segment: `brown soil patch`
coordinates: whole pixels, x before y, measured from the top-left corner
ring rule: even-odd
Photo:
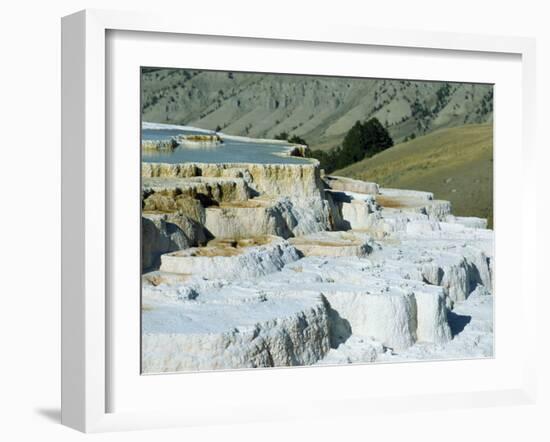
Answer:
[[[228,257],[240,255],[241,251],[236,248],[230,247],[210,247],[206,246],[208,247],[199,248],[195,250],[191,253],[191,256],[204,257]]]
[[[242,253],[244,248],[264,245],[270,243],[273,239],[269,236],[260,236],[258,237],[236,239],[215,239],[209,242],[206,247],[197,248],[193,251],[191,256],[212,257],[220,256],[227,257],[236,256]]]
[[[144,279],[152,285],[157,286],[161,284],[168,284],[176,282],[177,283],[183,282],[191,276],[188,274],[184,274],[168,273],[166,272],[162,274],[156,273],[144,275]]]
[[[217,239],[211,240],[208,244],[208,246],[217,247],[224,247],[241,248],[248,247],[265,245],[271,242],[272,238],[269,236],[256,236],[256,237],[233,239]]]
[[[412,206],[402,199],[380,195],[376,195],[376,201],[380,206],[388,208],[403,208],[410,207]]]

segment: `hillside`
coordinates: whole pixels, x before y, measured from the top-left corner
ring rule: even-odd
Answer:
[[[275,134],[286,132],[304,137],[313,149],[328,149],[341,144],[343,137],[356,121],[375,117],[386,126],[395,142],[399,142],[412,135],[418,136],[442,128],[460,126],[469,123],[484,123],[493,121],[492,86],[460,83],[346,78],[249,73],[243,73],[144,68],[142,75],[142,117],[144,121],[190,125],[207,129],[220,128],[228,134],[272,138]]]
[[[488,218],[490,229],[493,224],[493,135],[492,124],[468,125],[460,127],[439,130],[413,140],[399,144],[370,158],[366,159],[333,173],[338,175],[376,182],[385,187],[405,188],[433,192],[436,198],[452,201],[454,215]]]

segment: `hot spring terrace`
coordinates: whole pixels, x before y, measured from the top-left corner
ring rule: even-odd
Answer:
[[[380,188],[374,183],[323,175],[317,164],[201,163],[168,164],[147,162],[142,164],[142,302],[143,368],[145,373],[201,370],[468,357],[489,357],[493,355],[492,306],[493,231],[486,229],[485,219],[453,217],[451,205],[427,192]]]

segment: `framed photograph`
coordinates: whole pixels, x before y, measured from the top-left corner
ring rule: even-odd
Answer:
[[[62,305],[62,422],[86,432],[337,415],[365,415],[378,410],[436,409],[530,403],[533,399],[536,290],[526,272],[536,243],[526,182],[535,153],[531,137],[534,105],[534,42],[530,39],[345,28],[238,26],[214,19],[206,23],[181,22],[170,17],[102,11],[85,11],[63,18]]]

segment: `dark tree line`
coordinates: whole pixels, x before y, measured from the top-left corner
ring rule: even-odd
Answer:
[[[382,124],[375,117],[365,122],[357,121],[346,135],[341,146],[339,146],[329,151],[315,150],[311,151],[311,157],[316,158],[326,173],[330,173],[354,163],[360,161],[366,157],[370,157],[394,145],[392,138]]]
[[[348,132],[344,138],[342,145],[335,148],[329,151],[317,150],[311,150],[308,156],[317,159],[320,163],[320,167],[324,169],[326,173],[330,173],[354,163],[360,161],[366,157],[370,157],[394,145],[394,142],[386,129],[375,117],[364,122],[357,121]],[[286,132],[282,132],[273,138],[280,140],[286,140],[292,143],[307,145],[307,142],[302,138],[296,135],[291,135]]]

